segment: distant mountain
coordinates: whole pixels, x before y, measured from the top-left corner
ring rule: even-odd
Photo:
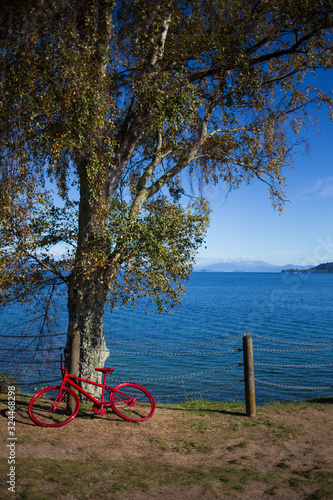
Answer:
[[[195,266],[195,272],[261,272],[278,273],[283,270],[287,270],[295,268],[295,265],[290,264],[283,266],[278,266],[262,261],[244,260],[239,261],[230,261],[224,262],[222,261],[214,264],[210,264],[205,266],[199,264]]]
[[[329,262],[331,263],[323,263],[311,268],[304,268],[298,269],[300,268],[294,269],[296,268],[283,269],[282,272],[289,272],[316,273],[333,273],[333,262]]]

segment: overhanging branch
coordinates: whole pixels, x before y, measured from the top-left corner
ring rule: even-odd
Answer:
[[[59,271],[48,265],[36,256],[37,255],[32,254],[26,250],[24,249],[23,248],[23,253],[33,260],[35,261],[42,267],[46,270],[57,276],[58,278],[64,282],[65,282],[65,279]]]

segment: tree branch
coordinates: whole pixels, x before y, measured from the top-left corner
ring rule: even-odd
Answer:
[[[115,169],[110,171],[109,180],[110,185],[109,190],[109,196],[112,198],[118,186],[127,163],[131,157],[138,142],[142,134],[143,123],[147,115],[146,105],[144,103],[145,96],[138,99],[136,110],[132,112],[130,108],[117,139],[118,146],[115,150]],[[164,56],[165,44],[169,27],[171,22],[171,15],[169,12],[162,21],[160,30],[156,40],[150,40],[155,49],[148,57],[144,72],[144,77],[149,79],[153,75],[158,64]],[[140,103],[142,107],[140,110]]]
[[[31,253],[24,249],[23,248],[23,252],[29,257],[33,260],[35,261],[42,267],[46,270],[50,271],[51,272],[64,282],[66,281],[64,277],[62,275],[58,270],[56,270],[41,260],[35,255],[31,254]]]
[[[184,169],[188,164],[194,160],[196,154],[208,136],[209,135],[207,132],[208,123],[214,111],[216,103],[212,102],[209,107],[205,117],[202,121],[198,136],[193,145],[190,149],[184,160],[179,162],[172,168],[153,183],[150,187],[146,188],[147,190],[147,199],[153,196],[166,184],[174,177]]]
[[[267,62],[273,59],[277,59],[282,57],[286,55],[290,55],[296,53],[298,48],[313,37],[316,31],[311,31],[306,35],[301,38],[297,41],[290,47],[287,49],[283,49],[272,52],[258,57],[249,61],[251,65],[255,65],[263,62]]]
[[[163,153],[161,153],[163,143],[162,140],[162,135],[160,131],[158,134],[158,138],[155,155],[152,161],[146,169],[145,171],[139,180],[137,185],[138,191],[140,191],[145,188],[146,184],[146,183],[149,178],[153,173],[155,168],[160,164],[163,159],[164,158],[169,155],[172,151],[171,149]]]
[[[102,75],[105,75],[107,66],[107,51],[111,40],[112,18],[112,14],[115,3],[115,0],[100,0],[99,5],[99,15],[97,33],[98,31],[98,57]]]
[[[49,297],[47,301],[47,303],[44,315],[43,314],[43,319],[42,324],[40,328],[39,338],[38,345],[40,341],[40,336],[42,335],[44,328],[45,325],[47,321],[48,315],[50,308],[51,303],[54,293],[56,285],[56,279],[55,279],[52,285],[52,289]],[[35,352],[37,352],[38,346],[37,347]]]
[[[253,66],[263,62],[267,62],[273,59],[277,59],[289,54],[298,53],[297,49],[304,45],[308,41],[317,33],[318,29],[311,31],[298,40],[291,46],[287,49],[283,49],[268,53],[248,61]],[[198,71],[187,77],[187,81],[193,82],[202,80],[208,77],[214,76],[226,69],[222,64],[221,64],[211,67],[213,68],[208,68]],[[266,37],[259,42],[245,51],[249,54],[254,52],[263,46],[270,39]],[[228,69],[229,71],[235,69],[235,67],[231,65]]]

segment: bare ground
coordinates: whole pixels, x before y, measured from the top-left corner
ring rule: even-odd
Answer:
[[[329,398],[320,402],[280,404],[259,407],[256,419],[245,417],[243,405],[210,404],[197,402],[186,406],[168,406],[158,407],[152,419],[138,424],[124,422],[111,412],[101,418],[85,408],[71,424],[58,429],[40,428],[31,423],[27,414],[28,397],[19,395],[16,400],[15,493],[8,491],[7,477],[9,465],[7,397],[3,394],[0,398],[0,433],[3,444],[0,453],[0,490],[2,498],[44,499],[50,497],[69,500],[85,498],[140,500],[153,499],[180,500],[251,499],[333,499],[333,399]]]

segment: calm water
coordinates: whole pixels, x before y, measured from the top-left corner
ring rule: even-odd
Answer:
[[[142,305],[105,314],[105,334],[110,354],[105,366],[112,366],[116,369],[109,381],[131,380],[143,383],[159,401],[178,401],[186,398],[201,397],[225,400],[244,400],[244,394],[242,360],[242,336],[247,333],[253,334],[257,402],[261,403],[275,399],[290,400],[320,397],[333,394],[332,366],[317,366],[333,363],[333,274],[213,273],[194,273],[186,285],[186,294],[180,307],[171,314],[159,315],[155,312],[145,313]],[[64,332],[66,323],[66,313],[58,312]],[[297,345],[274,342],[260,337],[287,342],[317,345]],[[58,337],[59,346],[65,341],[65,337]],[[6,315],[2,321],[14,321]],[[309,387],[326,387],[317,391]],[[132,344],[137,347],[117,344]],[[328,343],[332,346],[317,346]],[[178,349],[184,346],[188,349]]]

